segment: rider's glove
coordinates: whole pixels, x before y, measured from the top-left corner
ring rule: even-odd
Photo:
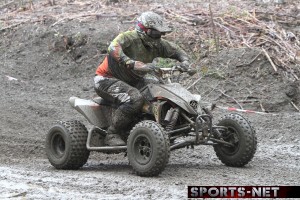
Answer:
[[[180,68],[182,69],[179,69],[183,72],[186,72],[191,76],[195,74],[197,72],[195,68],[191,67],[191,65],[189,61],[186,60],[180,63]]]
[[[147,67],[152,71],[157,71],[155,72],[159,71],[160,68],[155,65],[151,64],[147,64]]]
[[[191,66],[187,71],[187,73],[191,76],[193,76],[196,72],[197,74],[197,70],[195,68],[191,68]]]
[[[127,68],[129,69],[133,69],[135,64],[135,61],[130,59],[125,62]]]
[[[135,61],[134,65],[133,70],[138,71],[145,72],[149,71],[149,70],[145,63],[139,61]]]
[[[183,71],[188,71],[188,69],[189,69],[191,64],[190,63],[188,60],[186,60],[180,63],[180,67],[181,67]]]

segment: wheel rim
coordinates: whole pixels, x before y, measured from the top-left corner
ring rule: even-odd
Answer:
[[[61,134],[58,133],[60,132],[55,132],[53,136],[51,142],[51,147],[52,151],[55,156],[60,158],[61,157],[64,155],[65,151],[65,143],[64,139]]]
[[[225,133],[223,137],[224,141],[228,142],[234,145],[232,146],[228,146],[222,145],[222,147],[221,148],[224,153],[228,155],[233,155],[237,153],[240,147],[239,139],[239,135],[236,129],[232,127],[226,127],[228,128],[226,133]]]
[[[139,135],[139,136],[135,138],[133,145],[134,155],[135,153],[135,159],[137,163],[144,165],[151,161],[152,155],[152,146],[149,138],[145,135]]]

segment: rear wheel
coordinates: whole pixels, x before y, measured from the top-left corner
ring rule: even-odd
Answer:
[[[85,126],[80,122],[75,120],[73,121],[67,121],[65,122],[61,121],[54,125],[49,131],[46,138],[46,154],[50,163],[57,169],[77,169],[83,166],[87,161],[89,156],[89,152],[86,147],[87,135],[87,130]]]
[[[230,114],[223,117],[217,125],[227,127],[227,131],[222,131],[222,136],[223,140],[234,145],[231,146],[220,144],[214,146],[214,149],[218,158],[226,165],[236,167],[241,167],[245,165],[252,160],[256,151],[257,145],[257,140],[255,131],[248,120],[246,120],[243,116],[236,114]]]
[[[134,170],[138,175],[143,176],[156,176],[160,174],[165,168],[168,162],[170,153],[170,145],[168,137],[164,130],[157,122],[147,120],[139,123],[133,128],[129,135],[127,144],[128,146],[127,150],[128,156],[129,161]]]

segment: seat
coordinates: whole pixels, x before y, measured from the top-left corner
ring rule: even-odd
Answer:
[[[92,99],[92,101],[100,105],[107,106],[115,108],[117,108],[117,105],[111,102],[100,97],[96,97]]]

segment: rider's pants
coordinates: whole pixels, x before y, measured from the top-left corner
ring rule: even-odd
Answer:
[[[144,98],[140,93],[138,89],[122,81],[115,78],[110,78],[99,76],[95,76],[94,80],[95,84],[95,90],[98,95],[104,99],[109,101],[113,103],[118,106],[118,107],[113,116],[111,125],[108,129],[108,134],[117,134],[122,132],[132,121],[137,113],[140,112],[144,102]],[[140,87],[144,83],[139,83]]]

